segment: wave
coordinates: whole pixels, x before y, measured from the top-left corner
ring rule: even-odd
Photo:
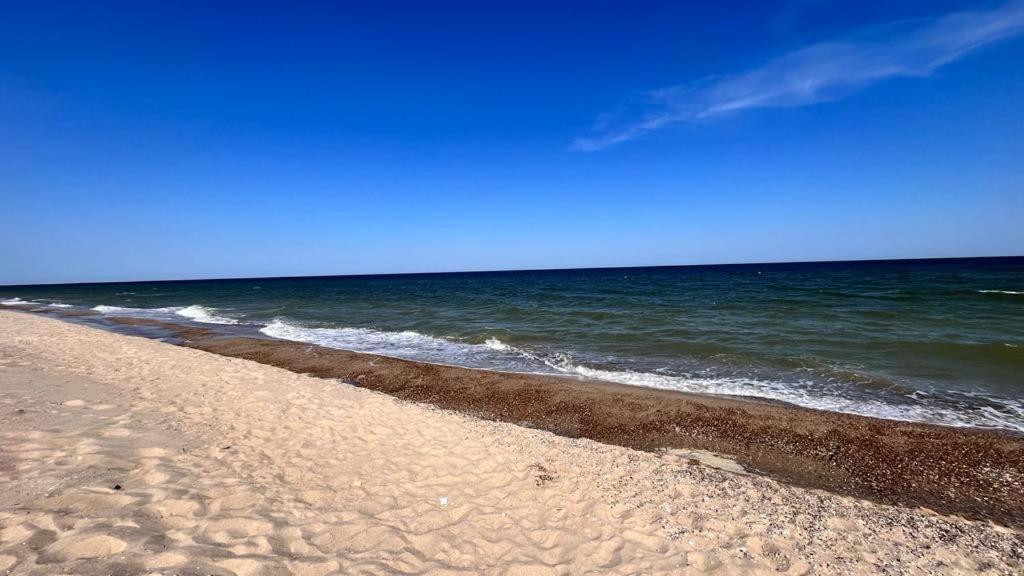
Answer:
[[[175,320],[175,316],[188,319],[196,322],[209,324],[232,325],[237,324],[239,320],[216,315],[217,309],[200,305],[196,305],[173,307],[143,308],[137,308],[102,305],[98,305],[91,309],[107,315],[170,320]]]
[[[972,410],[965,410],[963,406],[952,407],[936,402],[930,403],[900,404],[864,399],[844,397],[838,394],[818,390],[813,381],[789,382],[743,378],[713,378],[678,376],[639,372],[596,369],[578,365],[566,369],[589,378],[630,385],[691,393],[772,399],[809,408],[887,419],[965,427],[997,428],[1024,432],[1024,405],[1005,399],[979,396],[975,399],[985,403]]]
[[[531,367],[521,358],[511,357],[501,349],[502,343],[496,339],[483,344],[475,344],[431,336],[412,331],[386,331],[369,328],[325,328],[305,327],[277,319],[260,329],[261,333],[276,338],[313,344],[333,348],[390,357],[463,367],[517,371],[531,371]]]
[[[97,305],[92,308],[92,310],[108,315],[115,315],[141,317],[164,317],[168,314],[171,314],[180,308],[175,307],[157,308],[137,308],[102,305]]]
[[[574,375],[590,379],[635,386],[699,394],[772,399],[805,407],[889,419],[950,425],[1007,429],[1024,432],[1024,405],[1005,399],[979,396],[972,398],[975,409],[965,409],[963,400],[926,402],[904,395],[904,402],[892,402],[844,396],[838,388],[823,389],[821,383],[809,379],[794,381],[740,377],[716,377],[701,375],[683,375],[597,368],[584,364],[567,353],[537,353],[510,345],[493,336],[478,344],[431,336],[412,331],[393,332],[366,328],[310,328],[276,319],[259,331],[271,337],[357,352],[446,365],[515,372]]]
[[[1,300],[0,304],[7,306],[28,305],[34,303],[32,302],[23,300],[17,297]]]
[[[483,345],[493,350],[504,351],[512,349],[512,347],[498,339],[494,337],[489,337],[491,338],[486,339]]]
[[[59,308],[69,308],[73,306],[71,305],[62,303],[55,302],[48,304],[48,307]]]
[[[982,293],[1004,294],[1007,295],[1024,295],[1024,292],[1020,291],[998,290],[977,290],[977,292]]]
[[[175,311],[177,315],[188,318],[197,322],[212,324],[233,325],[238,324],[238,320],[216,315],[216,309],[199,305],[191,305]]]

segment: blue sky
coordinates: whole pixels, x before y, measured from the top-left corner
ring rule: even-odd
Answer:
[[[0,283],[774,261],[1024,254],[1024,2],[848,1],[805,0],[755,3],[613,2],[534,3],[310,2],[5,2],[0,30]]]

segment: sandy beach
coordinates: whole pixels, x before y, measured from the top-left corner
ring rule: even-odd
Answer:
[[[789,483],[890,504],[923,508],[1024,528],[1024,435],[969,427],[949,427],[818,410],[761,398],[695,394],[581,378],[482,370],[426,363],[265,337],[226,333],[210,326],[128,317],[104,317],[90,311],[23,306],[22,310],[88,323],[124,333],[162,339],[182,346],[271,365],[293,372],[326,378],[472,416],[645,451],[694,450],[725,454],[745,469]]]
[[[0,251],[0,576],[622,576],[755,575],[1024,576],[1024,172],[1024,0],[839,2],[244,2],[6,2],[0,27]]]
[[[1014,523],[972,520],[907,505],[892,506],[742,472],[734,462],[680,449],[642,451],[475,417],[256,362],[11,311],[0,311],[0,572],[15,574],[588,574],[763,573],[1017,574],[1024,570],[1024,539]],[[987,435],[962,441],[998,448]]]

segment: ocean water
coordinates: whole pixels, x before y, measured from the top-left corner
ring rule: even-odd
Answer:
[[[485,369],[558,374],[688,392],[769,398],[810,407],[897,419],[1024,431],[1024,258],[635,268],[127,283],[0,287],[0,303],[34,302],[52,306],[91,309],[103,315],[147,317],[422,361]]]

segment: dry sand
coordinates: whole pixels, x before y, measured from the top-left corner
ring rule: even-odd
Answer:
[[[783,484],[760,476],[730,472],[699,463],[700,454],[642,452],[479,419],[260,364],[5,310],[0,313],[0,573],[29,574],[469,574],[836,573],[1023,573],[1024,538],[1018,530],[907,508],[898,508]]]

